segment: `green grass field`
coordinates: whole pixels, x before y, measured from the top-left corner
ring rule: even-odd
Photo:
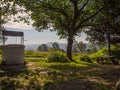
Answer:
[[[8,86],[9,88],[9,90],[70,90],[76,89],[74,90],[79,90],[75,83],[81,83],[81,90],[84,88],[88,87],[90,85],[92,85],[89,90],[93,90],[93,88],[96,90],[115,90],[115,85],[116,81],[120,78],[120,74],[118,71],[120,68],[119,66],[109,65],[99,65],[94,63],[90,63],[81,61],[78,60],[78,55],[75,55],[73,56],[76,61],[77,62],[69,62],[65,63],[57,62],[48,62],[47,59],[47,55],[50,53],[42,53],[43,56],[38,58],[36,58],[36,55],[29,55],[29,59],[28,57],[25,57],[26,64],[24,68],[20,69],[0,69],[0,90],[8,90]],[[86,86],[87,84],[88,86]],[[115,71],[117,72],[114,72]],[[71,86],[71,89],[70,88]]]

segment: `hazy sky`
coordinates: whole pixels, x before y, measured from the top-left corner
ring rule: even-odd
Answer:
[[[51,32],[47,30],[42,31],[44,32],[39,32],[34,29],[31,25],[27,25],[24,23],[17,23],[10,21],[4,25],[4,28],[5,26],[6,30],[10,30],[13,31],[14,30],[19,31],[23,31],[24,33],[25,43],[24,41],[25,45],[28,44],[40,44],[49,42],[53,42],[66,43],[66,39],[61,39],[60,41],[59,36],[56,35],[56,32]],[[19,37],[15,38],[17,37],[11,37],[13,38],[9,37],[6,43],[10,44],[14,43],[12,44],[20,43],[17,41],[20,41],[20,38]],[[76,37],[76,40],[79,41],[88,42],[86,41],[85,40],[86,35],[84,34],[82,34],[81,37]]]

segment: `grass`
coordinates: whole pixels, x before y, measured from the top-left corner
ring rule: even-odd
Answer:
[[[115,66],[111,66],[103,65],[105,66],[98,65],[94,63],[83,62],[78,60],[79,56],[75,55],[74,60],[75,58],[76,62],[63,63],[57,62],[48,62],[46,58],[46,56],[49,54],[45,53],[39,54],[44,56],[41,57],[43,58],[35,59],[28,59],[24,60],[27,62],[26,68],[24,71],[20,71],[4,70],[0,69],[0,90],[7,90],[8,86],[10,90],[46,90],[57,90],[54,88],[60,88],[56,86],[58,86],[62,84],[63,83],[72,82],[70,81],[81,79],[81,80],[84,79],[88,80],[88,78],[95,77],[102,77],[100,76],[114,69],[116,69],[119,67]],[[109,85],[113,85],[115,82],[114,80],[110,80],[105,78],[102,83],[94,83],[99,89],[97,90],[101,90],[105,89],[106,90],[111,90],[115,88],[114,86],[108,89],[106,89]],[[30,55],[31,57],[36,56],[36,52],[34,55]],[[117,75],[116,78],[118,78]],[[27,53],[26,55],[28,55]],[[98,81],[100,81],[99,79]],[[102,88],[101,86],[102,84]],[[100,89],[101,87],[102,89]]]
[[[43,52],[35,51],[37,52],[30,50],[29,51],[25,51],[24,55],[26,56],[24,57],[35,57],[46,58],[48,56],[48,52]]]

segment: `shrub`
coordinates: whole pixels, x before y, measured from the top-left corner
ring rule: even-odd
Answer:
[[[108,50],[107,47],[105,47],[100,50],[90,55],[90,58],[95,61],[98,60],[99,57],[102,56],[106,56],[108,54]]]
[[[83,54],[80,58],[81,61],[92,63],[92,61],[90,57],[86,54],[84,56]]]
[[[52,53],[48,56],[48,62],[69,62],[69,60],[65,55],[64,53],[56,52]]]
[[[108,54],[108,47],[105,47],[95,53],[91,54],[90,57],[91,59],[95,61],[99,59],[100,56],[107,56]],[[114,59],[118,61],[119,59],[120,61],[120,47],[119,49],[120,45],[116,46],[118,45],[112,45],[111,48],[111,56],[112,54],[115,58]]]

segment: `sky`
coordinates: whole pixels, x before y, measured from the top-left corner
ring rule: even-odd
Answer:
[[[5,29],[11,31],[20,31],[24,32],[24,41],[25,39],[24,43],[25,45],[34,44],[41,44],[49,42],[54,42],[63,43],[67,43],[67,40],[65,39],[59,39],[59,36],[57,36],[56,32],[51,32],[48,30],[44,30],[43,32],[39,32],[35,30],[32,26],[33,25],[28,25],[22,22],[20,23],[9,21],[8,23],[4,24]],[[8,37],[8,41],[7,39],[6,44],[19,44],[20,42],[20,37]],[[86,39],[85,41],[86,35],[84,34],[82,34],[81,37],[76,37],[76,39],[79,43],[79,41],[83,41],[83,42],[87,43]]]

